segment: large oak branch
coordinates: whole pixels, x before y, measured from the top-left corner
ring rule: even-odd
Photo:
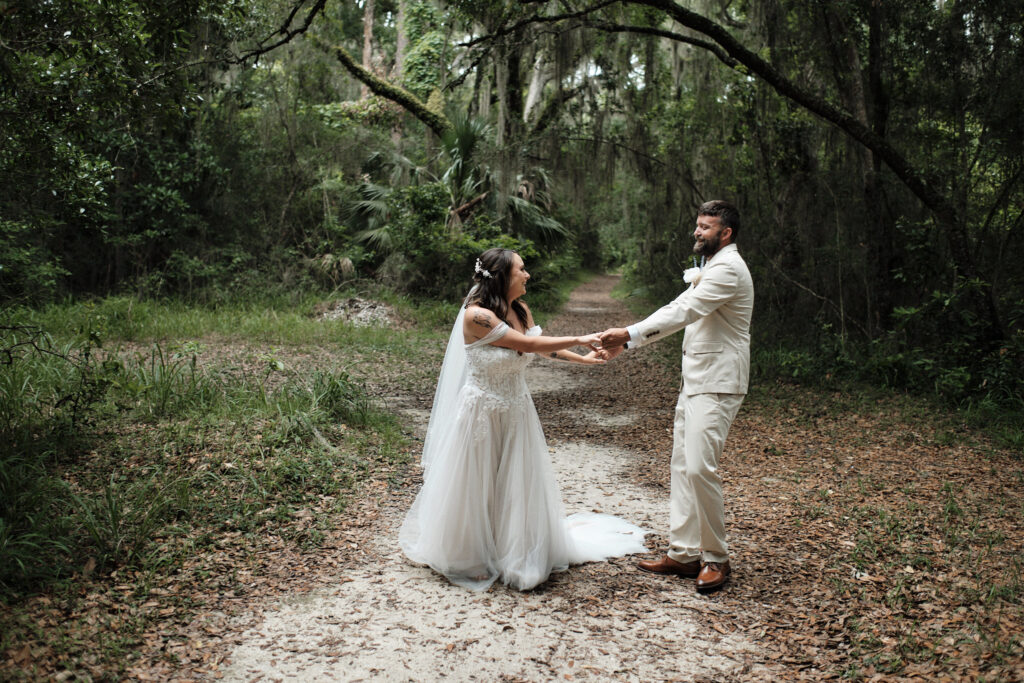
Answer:
[[[328,46],[318,39],[314,39],[317,44],[331,54],[358,80],[363,83],[375,94],[398,104],[426,125],[439,137],[451,128],[451,124],[447,117],[430,109],[418,98],[407,90],[378,77],[364,68],[352,58],[346,50],[339,46]]]
[[[965,278],[986,282],[977,269],[971,252],[962,236],[964,219],[950,199],[934,186],[889,142],[851,114],[791,81],[770,63],[746,47],[719,24],[670,0],[621,0],[625,4],[633,4],[657,9],[683,26],[707,37],[717,45],[712,51],[725,63],[735,69],[762,79],[780,94],[840,129],[879,157],[912,193],[932,212],[945,235],[958,273]],[[1003,340],[1004,334],[991,289],[987,287],[987,294],[982,303],[990,323],[989,340]],[[590,16],[604,5],[595,5],[580,12],[566,13],[561,17],[578,19]],[[545,0],[520,0],[525,4],[543,4]],[[718,45],[734,63],[722,58]],[[546,17],[542,21],[551,21],[553,17]]]
[[[801,88],[787,78],[772,65],[744,46],[725,29],[716,23],[697,13],[680,6],[671,0],[623,0],[628,3],[643,5],[661,10],[681,24],[710,38],[721,46],[738,63],[773,87],[776,91],[841,129],[880,157],[911,191],[942,220],[956,224],[959,218],[955,209],[944,196],[922,178],[920,173],[891,145],[851,114],[833,105],[822,98]]]

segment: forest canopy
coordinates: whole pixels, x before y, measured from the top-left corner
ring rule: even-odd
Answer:
[[[1013,256],[1024,248],[1024,119],[1016,80],[1024,69],[1020,2],[737,0],[456,1],[406,0],[195,0],[160,2],[0,1],[0,297],[6,307],[117,293],[212,302],[265,289],[336,288],[366,280],[419,297],[454,300],[464,292],[474,255],[491,246],[515,247],[530,264],[540,291],[579,269],[624,268],[630,290],[655,302],[678,293],[690,259],[695,208],[710,198],[730,199],[743,211],[742,249],[756,282],[755,347],[761,372],[797,377],[850,377],[947,396],[1019,406],[1024,358],[1024,277]]]

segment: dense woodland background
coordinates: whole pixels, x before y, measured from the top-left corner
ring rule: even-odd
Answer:
[[[201,595],[251,595],[234,570],[288,549],[314,553],[331,535],[358,483],[397,476],[416,451],[396,417],[380,407],[382,392],[429,395],[441,345],[478,253],[497,244],[520,250],[533,276],[528,300],[543,315],[587,272],[621,270],[629,306],[640,315],[679,293],[690,260],[695,210],[705,199],[729,198],[744,214],[738,241],[756,285],[752,393],[744,410],[784,431],[762,455],[792,464],[793,505],[770,504],[800,525],[827,521],[856,540],[820,552],[831,610],[847,613],[831,626],[848,648],[829,672],[854,679],[907,673],[917,664],[963,679],[1020,666],[1024,570],[1019,550],[1024,408],[1024,191],[1024,11],[1019,0],[315,0],[0,0],[0,678],[41,679],[71,673],[93,680],[124,680],[133,655],[177,669]],[[315,314],[353,296],[389,302],[400,311],[398,330],[326,323]],[[849,446],[844,470],[808,472],[794,443],[806,439],[809,452]],[[915,482],[899,466],[912,457],[933,459],[943,475]],[[864,584],[903,572],[895,584]],[[923,608],[943,617],[934,630]],[[886,614],[861,622],[850,614]]]
[[[117,293],[213,302],[279,288],[333,288],[355,279],[372,279],[419,296],[450,300],[463,291],[472,254],[497,243],[520,248],[542,288],[576,269],[624,267],[632,282],[657,301],[678,292],[689,257],[695,206],[710,198],[729,198],[741,206],[746,224],[739,241],[757,279],[757,347],[790,375],[849,375],[950,397],[1019,403],[1021,395],[1024,277],[1014,258],[1024,246],[1024,124],[1018,79],[1024,65],[1019,2],[713,0],[676,4],[665,0],[583,3],[367,0],[363,4],[304,0],[236,0],[151,3],[54,0],[1,3],[0,295],[6,307]]]

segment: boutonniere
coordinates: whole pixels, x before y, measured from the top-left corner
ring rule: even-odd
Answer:
[[[696,286],[699,282],[702,276],[706,259],[702,256],[700,266],[696,266],[696,257],[694,257],[694,267],[684,270],[683,276],[684,282]]]

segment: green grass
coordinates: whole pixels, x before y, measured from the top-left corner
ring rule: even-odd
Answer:
[[[0,586],[31,585],[42,578],[37,570],[47,565],[55,578],[71,572],[70,559],[82,553],[94,555],[100,567],[161,562],[145,542],[177,519],[189,518],[197,508],[209,507],[204,492],[218,488],[237,489],[246,503],[239,508],[235,499],[216,498],[218,508],[206,510],[209,523],[219,516],[247,513],[289,489],[305,493],[336,494],[356,481],[364,465],[366,436],[379,438],[390,451],[404,439],[394,418],[375,406],[358,380],[342,370],[286,371],[283,362],[270,363],[261,374],[234,374],[199,364],[197,353],[171,353],[155,344],[146,355],[98,361],[93,348],[51,348],[43,339],[0,369],[5,401],[4,445],[0,447],[0,561]],[[202,452],[206,459],[200,470],[191,454]],[[353,436],[337,432],[340,426],[356,429]],[[80,462],[85,449],[93,451],[89,462]],[[76,406],[75,391],[89,393]],[[61,563],[46,549],[67,557]]]
[[[440,355],[460,302],[422,302],[379,289],[371,292],[301,293],[206,304],[148,300],[119,296],[5,311],[0,323],[0,629],[0,653],[24,641],[44,643],[70,663],[99,660],[113,678],[123,672],[149,617],[121,619],[117,628],[73,618],[49,628],[40,627],[31,610],[38,600],[60,604],[70,615],[82,592],[127,581],[136,604],[168,577],[192,571],[190,581],[228,580],[190,567],[206,553],[221,551],[226,537],[250,554],[274,537],[307,551],[322,545],[362,480],[408,461],[412,445],[400,422],[364,384],[383,367],[390,385],[420,391],[436,379],[436,367],[418,360],[426,354]],[[323,303],[353,296],[383,301],[395,308],[402,322],[390,327],[358,327],[314,315]],[[531,302],[540,320],[565,300],[584,275],[538,295]],[[42,677],[42,672],[0,670],[0,676]]]
[[[91,335],[105,343],[214,338],[260,344],[296,345],[356,343],[369,345],[374,348],[386,348],[404,335],[394,335],[391,327],[358,327],[337,322],[321,321],[314,315],[317,305],[327,301],[342,301],[361,293],[351,291],[329,294],[307,293],[290,297],[277,296],[262,300],[246,300],[204,305],[178,301],[142,300],[125,296],[116,296],[103,299],[53,304],[41,309],[17,309],[7,314],[10,322],[38,326],[58,338],[67,340],[87,338]],[[362,294],[392,304],[419,326],[430,328],[440,321],[454,319],[455,304],[419,304],[404,297],[386,292]]]
[[[312,313],[319,298],[311,295],[293,301],[245,302],[207,306],[113,298],[6,312],[0,324],[0,633],[0,652],[26,641],[43,642],[73,662],[99,659],[108,672],[122,672],[146,619],[114,629],[74,619],[45,630],[33,622],[32,610],[39,600],[60,602],[70,610],[82,585],[94,590],[115,581],[133,584],[132,594],[145,595],[150,587],[186,569],[195,558],[220,549],[227,533],[248,553],[275,537],[309,551],[322,544],[362,480],[408,460],[411,444],[401,424],[364,385],[365,360],[387,365],[424,352],[424,345],[439,346],[454,315],[455,305],[421,305],[389,294],[405,323],[392,328],[357,328],[342,322],[317,320]]]

